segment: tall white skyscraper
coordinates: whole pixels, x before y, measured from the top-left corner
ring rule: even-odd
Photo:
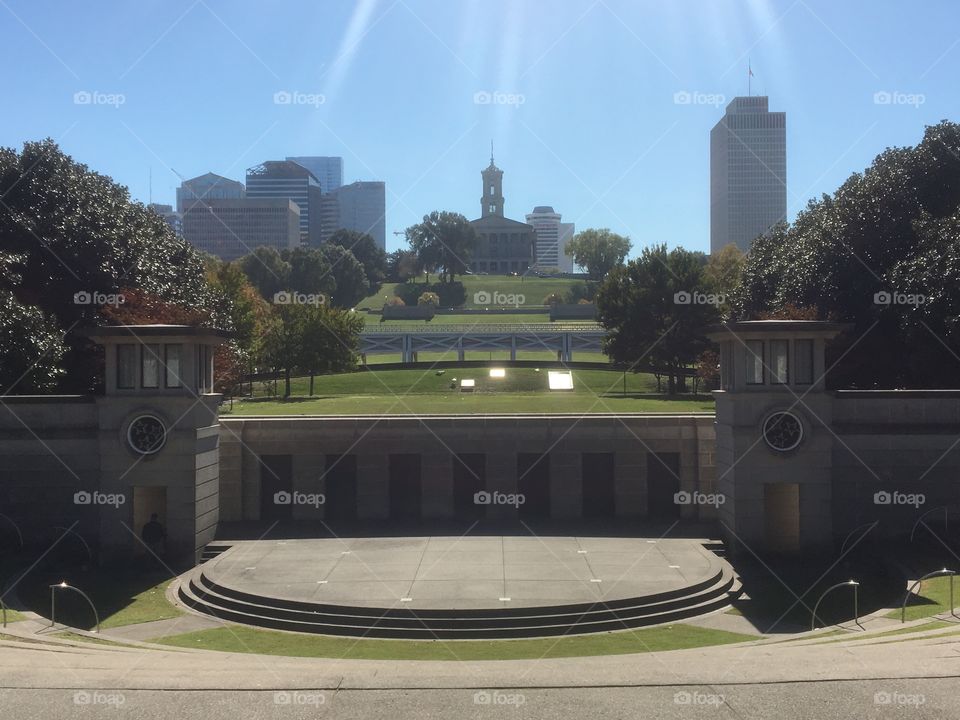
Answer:
[[[574,223],[561,223],[562,215],[549,206],[536,206],[532,213],[526,214],[526,221],[536,229],[536,268],[542,270],[557,268],[562,272],[573,272],[573,258],[566,254],[566,245],[573,236],[574,232]]]
[[[309,170],[319,181],[322,193],[326,194],[332,192],[343,185],[343,161],[342,157],[326,156],[287,156],[286,160],[295,162]]]
[[[732,242],[746,253],[754,239],[785,219],[787,209],[785,112],[768,112],[768,97],[764,96],[734,97],[726,109],[726,114],[711,130],[711,252],[716,252]]]

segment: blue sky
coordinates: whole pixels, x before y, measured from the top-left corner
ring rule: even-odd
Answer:
[[[771,110],[787,111],[789,217],[812,197],[832,191],[852,172],[864,168],[884,147],[917,143],[925,126],[945,118],[959,121],[960,11],[955,0],[926,0],[922,3],[819,0],[539,0],[360,0],[356,2],[223,2],[216,0],[147,0],[94,3],[0,0],[0,56],[6,69],[0,145],[19,147],[25,140],[53,137],[73,157],[127,185],[136,199],[148,201],[151,171],[153,201],[172,203],[178,179],[212,171],[243,181],[246,167],[288,155],[343,155],[346,180],[386,180],[388,251],[403,243],[393,235],[435,208],[479,216],[480,170],[487,164],[491,138],[504,176],[507,215],[519,219],[535,205],[551,205],[579,228],[606,227],[630,236],[636,249],[658,241],[706,251],[709,246],[709,130],[723,112],[718,100],[746,93],[748,57],[754,70],[753,93],[770,95]],[[295,103],[276,104],[275,94],[298,93]],[[675,96],[696,92],[697,103],[677,104]],[[875,102],[876,93],[890,93],[891,103]],[[90,103],[76,103],[75,93],[89,93]]]

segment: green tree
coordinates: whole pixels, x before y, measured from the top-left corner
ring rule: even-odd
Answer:
[[[473,227],[462,214],[443,211],[436,211],[424,216],[421,223],[408,227],[406,231],[406,238],[417,258],[419,270],[429,272],[439,272],[441,283],[452,282],[456,274],[463,275],[468,267],[472,251],[476,243],[476,234]]]
[[[586,269],[591,280],[601,281],[616,267],[622,265],[632,246],[629,238],[614,233],[608,229],[588,229],[579,233],[567,244],[567,253],[571,255],[577,265]]]
[[[284,397],[289,397],[291,393],[291,378],[299,366],[303,356],[303,342],[306,311],[309,306],[294,304],[274,305],[268,322],[265,328],[262,345],[262,361],[275,371],[281,373],[284,379]]]
[[[367,282],[367,295],[373,294],[379,290],[387,275],[387,254],[380,248],[369,234],[342,229],[333,233],[326,242],[338,245],[351,252],[363,267]]]
[[[746,255],[733,243],[727,245],[719,251],[709,256],[704,273],[705,283],[712,293],[724,297],[721,306],[722,311],[728,311],[734,296],[738,290],[741,282],[746,261]]]
[[[392,282],[402,283],[417,275],[417,260],[416,255],[412,250],[404,249],[399,249],[387,255],[387,274],[386,279]]]
[[[309,375],[309,395],[314,395],[314,379],[316,375],[344,372],[355,368],[359,349],[359,339],[364,326],[363,318],[353,311],[319,305],[308,306],[304,313],[302,327],[301,351],[298,363],[301,369]]]
[[[719,313],[704,281],[703,255],[678,248],[668,252],[664,244],[643,249],[640,256],[626,265],[614,268],[600,287],[596,299],[599,321],[608,332],[603,343],[604,351],[615,363],[637,372],[647,366],[657,368],[668,377],[668,393],[684,390],[685,380],[682,371],[693,365],[710,343],[705,335],[706,327],[719,319]]]
[[[62,333],[55,320],[45,315],[39,308],[21,304],[9,290],[0,288],[0,394],[29,394],[53,391],[64,373],[59,363],[68,349],[62,339]]]
[[[367,296],[367,280],[363,267],[350,251],[338,245],[326,243],[319,249],[330,268],[329,272],[334,282],[334,288],[330,297],[330,304],[336,307],[351,308]]]
[[[102,324],[101,306],[83,299],[119,294],[123,288],[137,288],[170,302],[207,310],[220,328],[228,321],[216,312],[215,298],[206,282],[201,255],[183,239],[178,237],[160,217],[140,203],[131,200],[127,189],[64,154],[52,140],[25,143],[21,151],[0,147],[0,247],[17,258],[11,266],[21,281],[14,287],[5,285],[21,305],[37,307],[42,315],[64,329]],[[102,372],[102,356],[86,338],[70,331],[66,337],[67,351],[62,358],[61,390],[83,392],[93,391]]]
[[[276,294],[281,291],[290,289],[289,284],[292,267],[290,263],[284,259],[279,251],[272,247],[262,246],[257,248],[251,253],[240,259],[240,266],[252,284],[260,293],[263,298],[272,302]]]
[[[321,249],[303,246],[286,250],[281,253],[282,259],[290,265],[290,271],[287,277],[286,289],[306,294],[319,295],[330,295],[336,289],[336,281],[331,264],[326,255]]]
[[[743,281],[734,303],[736,316],[748,320],[789,307],[815,309],[817,317],[848,322],[853,326],[843,339],[829,347],[827,365],[833,367],[827,380],[830,387],[956,387],[957,359],[960,354],[960,275],[958,221],[960,202],[960,125],[946,121],[926,128],[921,142],[913,147],[887,149],[862,173],[855,173],[832,194],[810,202],[790,226],[783,224],[753,243],[743,271]],[[834,366],[835,357],[844,360]]]

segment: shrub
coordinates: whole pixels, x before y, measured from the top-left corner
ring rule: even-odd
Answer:
[[[394,293],[408,305],[417,305],[421,296],[425,293],[433,293],[438,297],[437,305],[441,307],[460,307],[466,302],[466,290],[460,281],[430,284],[418,283],[405,283],[396,285]]]
[[[431,305],[435,307],[439,304],[439,296],[436,292],[428,291],[421,294],[417,303],[419,305]]]
[[[560,293],[553,292],[547,295],[544,299],[543,304],[550,306],[563,303],[563,299]]]

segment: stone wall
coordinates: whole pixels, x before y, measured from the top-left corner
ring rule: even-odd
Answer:
[[[520,453],[547,454],[550,462],[552,515],[556,517],[580,517],[584,479],[582,463],[583,453],[613,453],[616,514],[623,516],[647,515],[647,458],[650,453],[678,453],[680,490],[709,492],[714,482],[714,426],[711,414],[676,416],[460,416],[420,418],[406,417],[225,417],[221,418],[221,520],[259,520],[262,455],[292,455],[294,491],[323,494],[326,455],[353,454],[357,460],[358,515],[362,518],[386,518],[389,514],[389,456],[410,453],[421,455],[422,517],[453,517],[452,465],[456,454],[480,453],[486,456],[487,489],[510,493],[517,491],[517,458]],[[714,517],[716,509],[685,506],[680,510],[687,519],[708,519]],[[324,517],[324,508],[293,507],[294,518]],[[492,515],[509,516],[514,508],[491,507]]]

